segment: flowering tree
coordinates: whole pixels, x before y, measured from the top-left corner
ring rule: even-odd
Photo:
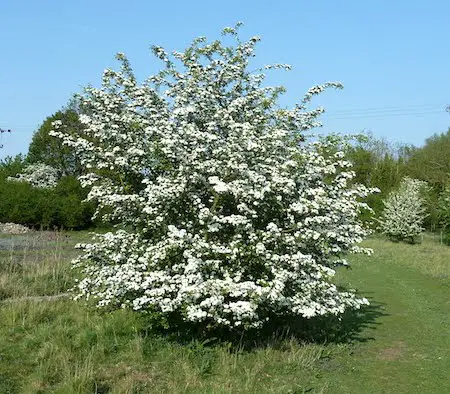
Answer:
[[[328,87],[341,88],[340,83],[329,83],[310,89],[299,105],[290,110],[277,107],[277,99],[283,88],[263,87],[263,69],[250,73],[247,68],[258,38],[243,43],[237,38],[237,28],[227,28],[222,32],[236,42],[226,47],[220,40],[209,43],[198,37],[183,53],[175,52],[170,56],[161,47],[153,47],[153,53],[165,63],[164,70],[139,85],[124,54],[117,54],[122,66],[120,71],[105,70],[101,89],[88,87],[81,99],[85,114],[79,117],[85,126],[84,137],[77,138],[64,131],[64,124],[56,122],[52,133],[77,151],[87,172],[81,178],[82,184],[91,187],[88,199],[98,200],[97,214],[121,224],[116,231],[97,236],[95,243],[79,245],[85,251],[74,263],[84,274],[77,287],[78,298],[95,298],[99,306],[126,307],[150,312],[163,318],[179,317],[185,321],[232,328],[259,327],[273,315],[295,315],[307,317],[330,314],[338,315],[348,308],[357,308],[368,302],[349,291],[340,291],[331,281],[336,266],[345,264],[346,253],[371,252],[356,245],[369,233],[358,220],[359,211],[369,208],[360,200],[372,191],[361,185],[349,185],[354,174],[340,149],[345,143],[339,136],[312,140],[306,131],[321,124],[316,120],[324,109],[306,110],[310,100]],[[287,64],[264,67],[288,69]]]
[[[23,172],[19,174],[15,177],[8,177],[8,181],[29,182],[32,186],[40,188],[51,188],[55,187],[58,182],[59,177],[58,172],[56,169],[48,165],[41,163],[37,163],[35,164],[31,164],[24,168]]]
[[[403,240],[409,238],[414,242],[414,238],[419,235],[424,231],[423,222],[426,217],[426,211],[425,202],[422,193],[426,186],[426,182],[406,177],[402,181],[398,189],[392,192],[383,203],[385,208],[379,220],[381,232],[396,240]]]

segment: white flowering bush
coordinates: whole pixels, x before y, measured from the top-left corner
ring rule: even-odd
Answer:
[[[32,186],[40,188],[52,188],[56,186],[58,182],[59,178],[58,171],[54,168],[48,165],[41,163],[36,163],[28,165],[24,168],[22,173],[19,174],[15,177],[8,177],[8,181],[26,182],[31,184]]]
[[[422,226],[427,215],[426,212],[425,200],[423,197],[423,193],[427,186],[426,182],[419,180],[405,177],[402,181],[398,189],[390,193],[384,202],[384,209],[379,220],[381,231],[388,236],[396,240],[410,239],[413,243],[415,238],[425,230]]]
[[[78,298],[94,298],[99,306],[126,307],[149,312],[168,319],[172,317],[212,327],[244,328],[259,327],[273,316],[296,315],[306,317],[341,314],[348,308],[358,308],[368,302],[351,291],[340,291],[332,281],[336,266],[346,264],[345,254],[371,251],[357,245],[369,233],[358,220],[359,211],[369,208],[361,201],[371,191],[360,185],[350,185],[354,174],[340,149],[345,143],[339,136],[312,140],[307,131],[321,124],[316,120],[324,109],[306,110],[310,100],[328,87],[341,88],[340,83],[329,83],[310,89],[299,105],[290,110],[277,107],[277,97],[284,89],[276,87],[263,87],[263,69],[251,73],[248,68],[258,37],[242,42],[238,39],[236,28],[228,28],[223,31],[234,42],[228,46],[219,41],[209,42],[199,37],[183,52],[168,53],[160,47],[153,47],[153,53],[164,62],[164,70],[139,85],[124,54],[117,55],[122,65],[119,71],[105,70],[101,89],[88,87],[80,99],[86,115],[79,117],[86,127],[82,138],[64,132],[64,126],[57,122],[52,133],[77,151],[86,172],[80,181],[91,188],[88,198],[98,202],[97,215],[120,224],[116,231],[98,235],[95,243],[79,245],[84,252],[74,263],[84,273],[76,288]],[[264,67],[288,69],[286,64]]]

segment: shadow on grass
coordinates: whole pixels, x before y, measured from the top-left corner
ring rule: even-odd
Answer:
[[[182,344],[188,344],[194,341],[206,346],[212,346],[226,344],[231,348],[248,351],[269,346],[273,348],[281,348],[286,346],[286,342],[293,339],[302,343],[315,343],[319,344],[364,342],[375,339],[369,333],[379,325],[378,318],[388,315],[384,311],[384,304],[372,300],[370,305],[357,310],[349,310],[340,317],[330,316],[306,319],[295,316],[280,318],[274,317],[261,330],[235,331],[220,329],[212,330],[198,325],[172,324],[173,329],[157,329],[148,326],[144,331],[145,335],[162,335],[172,341]]]

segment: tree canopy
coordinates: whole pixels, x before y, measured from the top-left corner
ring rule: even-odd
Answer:
[[[79,114],[71,108],[61,110],[48,117],[34,134],[27,155],[27,161],[31,164],[36,164],[40,163],[48,165],[56,169],[60,176],[76,176],[81,174],[81,167],[79,158],[73,149],[65,145],[58,139],[48,134],[53,128],[52,123],[55,121],[60,121],[64,123],[67,133],[76,135],[81,134],[84,126],[79,120]]]
[[[408,172],[413,176],[419,179],[425,180],[439,192],[443,191],[450,177],[450,127],[446,133],[436,134],[426,140],[425,144],[423,147],[415,149],[408,162]]]

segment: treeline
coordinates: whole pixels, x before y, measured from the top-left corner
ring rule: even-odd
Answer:
[[[378,139],[370,134],[348,149],[348,157],[353,162],[356,175],[355,181],[371,187],[378,187],[381,192],[368,197],[368,203],[379,217],[384,207],[383,202],[390,193],[397,188],[404,177],[409,177],[427,182],[429,187],[426,198],[428,215],[424,224],[428,231],[436,231],[442,227],[442,223],[438,208],[439,204],[439,199],[446,187],[450,187],[450,128],[446,133],[436,134],[427,139],[422,147],[417,147],[409,145],[398,145],[390,144],[382,139]]]
[[[6,158],[0,162],[0,222],[12,222],[25,225],[29,227],[47,229],[61,228],[70,229],[82,229],[92,226],[91,218],[95,208],[92,203],[88,204],[81,202],[87,197],[87,191],[82,188],[76,177],[82,173],[79,161],[71,149],[62,145],[59,140],[49,135],[53,121],[60,120],[75,133],[79,132],[82,126],[78,119],[78,113],[71,109],[65,109],[47,118],[33,136],[27,156],[19,155],[13,158]],[[27,169],[40,164],[46,164],[40,170],[53,169],[56,175],[56,183],[50,187],[39,187],[31,183],[19,178]],[[43,173],[43,177],[49,174]]]
[[[78,118],[79,109],[73,104],[47,118],[33,136],[27,155],[8,158],[0,162],[0,222],[13,222],[37,228],[58,228],[81,229],[92,226],[91,217],[95,208],[93,203],[87,204],[81,202],[87,197],[87,191],[81,188],[77,178],[82,172],[80,160],[69,147],[63,146],[60,140],[49,135],[53,121],[60,120],[67,131],[76,135],[83,132],[83,126]],[[368,203],[379,217],[384,207],[383,202],[392,190],[396,190],[404,176],[425,181],[430,187],[426,197],[428,214],[425,224],[428,231],[436,231],[442,227],[442,222],[437,208],[439,199],[446,187],[450,187],[450,129],[445,133],[437,134],[427,139],[423,147],[407,145],[394,145],[368,134],[349,147],[347,153],[348,159],[353,162],[356,175],[354,181],[370,187],[380,188],[380,193],[369,196]],[[39,163],[44,164],[54,169],[58,175],[56,185],[50,188],[38,187],[28,182],[10,181],[28,167]]]
[[[82,229],[90,226],[93,209],[92,204],[83,204],[82,202],[86,196],[86,191],[82,189],[77,179],[72,176],[66,176],[61,178],[54,188],[37,188],[26,182],[17,182],[9,181],[8,177],[16,175],[10,169],[23,169],[24,161],[20,162],[20,158],[16,158],[11,162],[5,161],[1,164],[0,177],[0,222],[11,222],[25,225],[29,227],[47,229],[59,228],[72,229]]]

